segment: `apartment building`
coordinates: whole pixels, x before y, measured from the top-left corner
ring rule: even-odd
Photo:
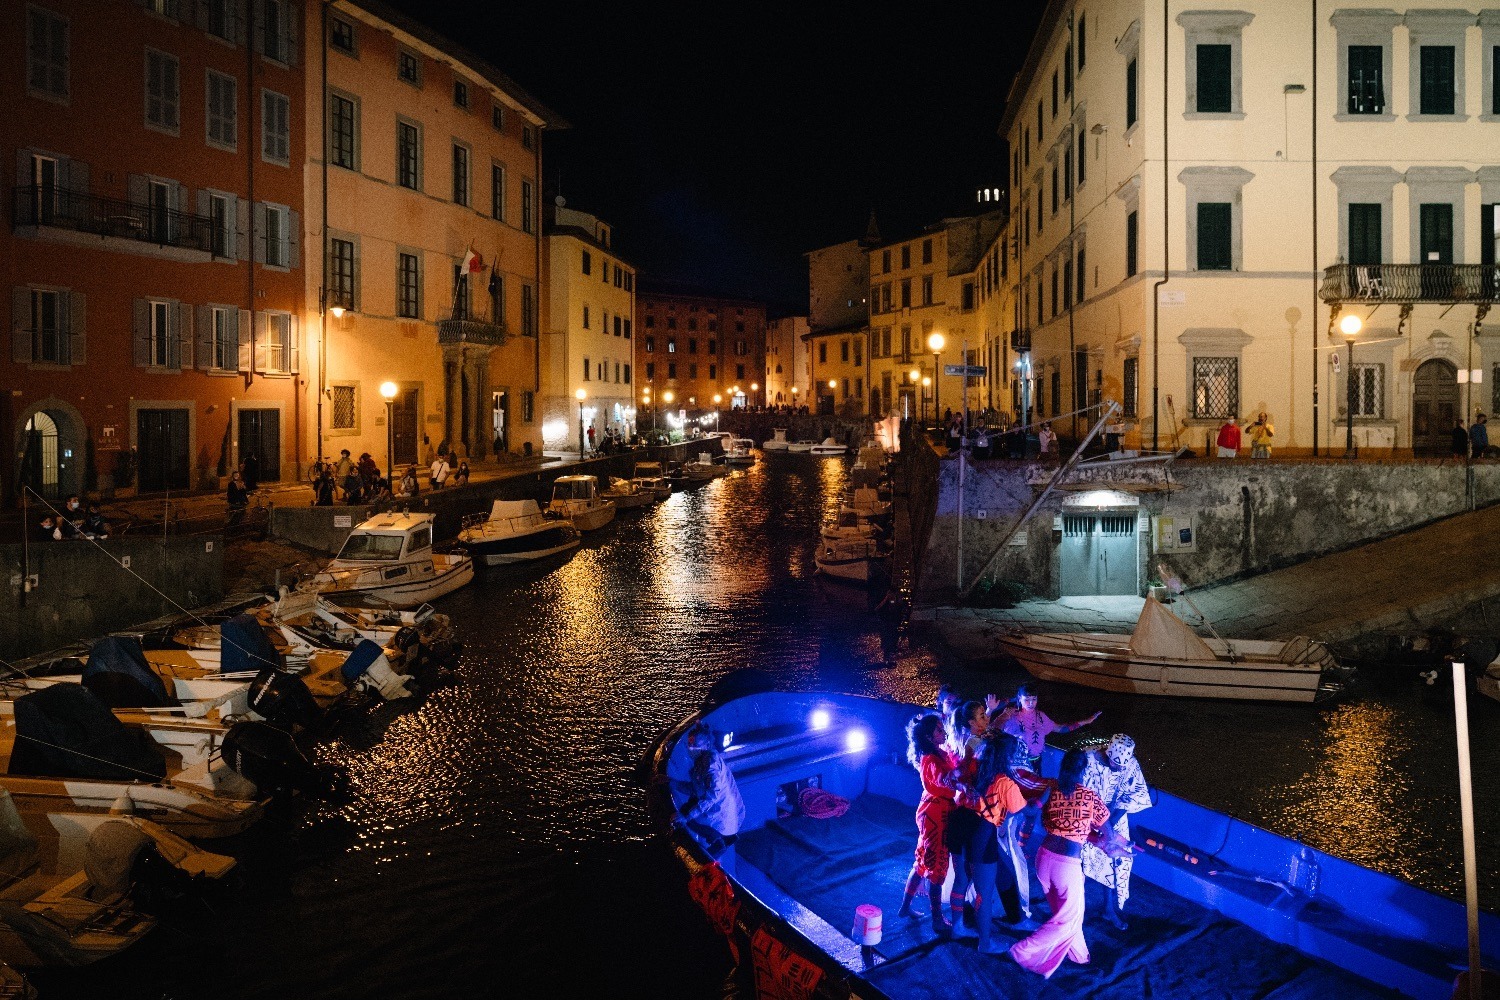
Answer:
[[[637,304],[640,326],[636,341],[636,368],[641,399],[654,408],[690,410],[765,405],[766,312],[764,304],[748,300],[651,288],[639,292]]]
[[[4,0],[0,88],[8,112],[0,118],[0,142],[17,167],[6,194],[10,222],[0,233],[0,280],[11,290],[10,350],[0,357],[0,384],[6,388],[0,435],[12,442],[11,458],[0,465],[0,496],[14,502],[21,482],[48,499],[86,489],[180,490],[219,487],[233,469],[253,454],[263,481],[294,476],[304,459],[299,431],[307,419],[298,385],[304,361],[302,187],[304,78],[295,5],[277,0]]]
[[[808,399],[811,382],[807,341],[803,338],[809,331],[808,316],[784,316],[767,322],[766,341],[765,400],[770,405],[802,405]]]
[[[1495,295],[1496,206],[1500,192],[1500,10],[1438,4],[1243,2],[1210,10],[1186,4],[1053,0],[1008,100],[1001,131],[1011,147],[1011,295],[1016,306],[1015,342],[1028,344],[1038,406],[1078,433],[1086,425],[1065,415],[1108,399],[1120,401],[1128,425],[1127,444],[1202,447],[1219,422],[1268,413],[1281,451],[1344,454],[1348,440],[1363,454],[1442,452],[1455,422],[1499,405],[1500,342],[1484,322]],[[1348,337],[1339,324],[1351,314],[1360,322]]]
[[[611,430],[628,437],[636,431],[633,369],[633,330],[635,311],[635,270],[612,249],[612,227],[590,214],[558,205],[548,212],[545,267],[550,299],[544,341],[543,447],[554,452],[578,450],[581,428],[586,449],[588,427],[594,427],[596,444]]]
[[[869,248],[879,244],[880,236],[873,214],[864,237],[808,251],[809,291],[808,329],[802,337],[808,356],[812,398],[801,401],[819,413],[863,414],[869,412],[867,390],[869,383]]]
[[[316,449],[329,456],[345,449],[389,458],[397,466],[427,462],[441,446],[471,462],[539,452],[542,446],[542,241],[539,190],[543,132],[567,125],[501,71],[379,0],[298,0],[306,19],[308,87],[304,104],[309,137],[305,172],[304,243],[323,250],[322,264],[308,269],[306,285],[317,339],[314,391]],[[396,392],[388,403],[380,389],[388,382]]]

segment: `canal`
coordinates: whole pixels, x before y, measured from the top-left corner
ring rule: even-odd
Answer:
[[[904,634],[896,612],[813,574],[812,549],[820,521],[835,507],[848,470],[843,460],[783,455],[679,493],[644,512],[626,512],[565,561],[491,574],[442,602],[468,643],[456,680],[412,710],[378,713],[345,728],[319,759],[345,774],[340,794],[284,804],[266,822],[227,847],[242,860],[232,884],[161,900],[162,925],[140,948],[94,967],[36,974],[44,998],[431,997],[716,997],[728,956],[686,899],[682,875],[647,823],[637,766],[657,735],[694,709],[715,680],[743,666],[768,671],[789,687],[834,689],[925,702],[944,680],[971,694],[1011,693],[1023,674],[970,671]],[[1182,795],[1453,896],[1461,890],[1451,703],[1398,679],[1369,686],[1335,709],[1135,699],[1043,685],[1043,708],[1061,721],[1103,709],[1097,732],[1129,731],[1136,737],[1148,779]],[[1486,702],[1473,713],[1482,845],[1499,842],[1500,706]],[[1500,906],[1500,878],[1493,853],[1481,858],[1484,905]]]

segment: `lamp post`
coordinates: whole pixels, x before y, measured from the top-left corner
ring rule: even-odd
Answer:
[[[752,382],[750,387],[752,394],[758,393],[759,389],[759,384],[755,382]]]
[[[1362,328],[1363,322],[1358,316],[1351,313],[1344,316],[1340,321],[1339,327],[1344,336],[1347,347],[1347,363],[1346,438],[1346,449],[1344,457],[1352,460],[1357,457],[1353,436],[1353,423],[1357,394],[1356,375],[1353,362],[1353,351],[1356,337]]]
[[[382,383],[379,389],[381,395],[384,399],[387,411],[388,446],[387,451],[387,480],[389,484],[393,477],[393,443],[394,439],[393,416],[393,410],[394,400],[399,391],[398,385],[390,380]]]
[[[922,405],[921,420],[924,427],[926,426],[926,409],[927,389],[932,386],[932,378],[928,376],[922,376],[921,380],[922,392]],[[934,417],[936,420],[936,408],[934,404]]]
[[[584,389],[580,388],[575,392],[575,396],[578,401],[579,409],[579,430],[580,462],[586,457],[585,452],[584,421],[584,402],[588,396]]]
[[[933,374],[934,394],[934,405],[933,409],[934,423],[939,419],[940,403],[939,357],[945,345],[945,338],[941,333],[932,332],[927,339],[927,346],[934,356],[934,370]]]

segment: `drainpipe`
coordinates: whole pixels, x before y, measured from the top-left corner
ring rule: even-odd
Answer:
[[[1311,0],[1312,28],[1312,61],[1311,84],[1312,105],[1311,122],[1312,246],[1313,268],[1313,306],[1310,332],[1312,341],[1312,436],[1314,457],[1319,456],[1319,375],[1318,340],[1320,325],[1319,312],[1321,305],[1319,294],[1318,240],[1319,228],[1318,203],[1318,47],[1318,0]]]
[[[321,104],[318,118],[322,134],[320,255],[321,275],[319,291],[319,339],[317,405],[316,458],[321,460],[323,456],[323,408],[326,391],[328,263],[328,231],[329,140],[326,119],[329,95],[327,65],[328,9],[333,0],[324,0],[320,5],[320,42],[319,51],[321,78]]]
[[[541,372],[540,347],[543,273],[542,268],[541,198],[542,186],[541,146],[544,128],[539,124],[534,130],[534,195],[531,209],[535,252],[535,267],[536,283],[533,295],[534,371],[533,420],[535,416],[534,409],[541,395]]]
[[[1064,300],[1069,302],[1068,319],[1070,354],[1070,369],[1073,375],[1073,434],[1076,439],[1078,432],[1078,416],[1077,411],[1081,409],[1087,396],[1088,378],[1088,366],[1084,365],[1084,400],[1078,399],[1077,354],[1075,339],[1075,304],[1072,289],[1064,288]],[[1069,196],[1070,229],[1067,248],[1070,259],[1076,265],[1073,242],[1076,234],[1076,201],[1077,193],[1073,186],[1073,176],[1068,176],[1066,180]],[[1076,109],[1076,78],[1069,94],[1069,118],[1067,126],[1069,133],[1067,148],[1073,148],[1073,115]],[[1066,51],[1070,60],[1074,58],[1077,42],[1075,34],[1076,23],[1075,11],[1069,10],[1069,45]],[[1072,277],[1076,287],[1077,275],[1073,275],[1071,266],[1064,273]],[[1069,66],[1064,69],[1067,76],[1073,76],[1073,67]],[[1080,149],[1075,149],[1074,160],[1084,152]],[[1023,431],[1023,454],[1025,441]],[[1065,156],[1064,167],[1068,163]]]
[[[1159,450],[1159,405],[1160,401],[1159,380],[1160,365],[1159,342],[1160,310],[1160,290],[1170,279],[1170,248],[1169,203],[1170,191],[1169,168],[1168,66],[1169,28],[1169,0],[1163,0],[1162,35],[1163,48],[1161,65],[1163,81],[1162,94],[1162,145],[1163,151],[1162,166],[1163,176],[1162,180],[1163,256],[1163,277],[1153,284],[1152,375],[1152,451]]]

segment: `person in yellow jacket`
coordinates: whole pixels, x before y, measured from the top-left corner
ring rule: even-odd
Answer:
[[[1263,411],[1258,414],[1256,421],[1246,426],[1246,431],[1252,450],[1251,455],[1252,459],[1268,459],[1271,453],[1274,428],[1268,418],[1267,413]]]

